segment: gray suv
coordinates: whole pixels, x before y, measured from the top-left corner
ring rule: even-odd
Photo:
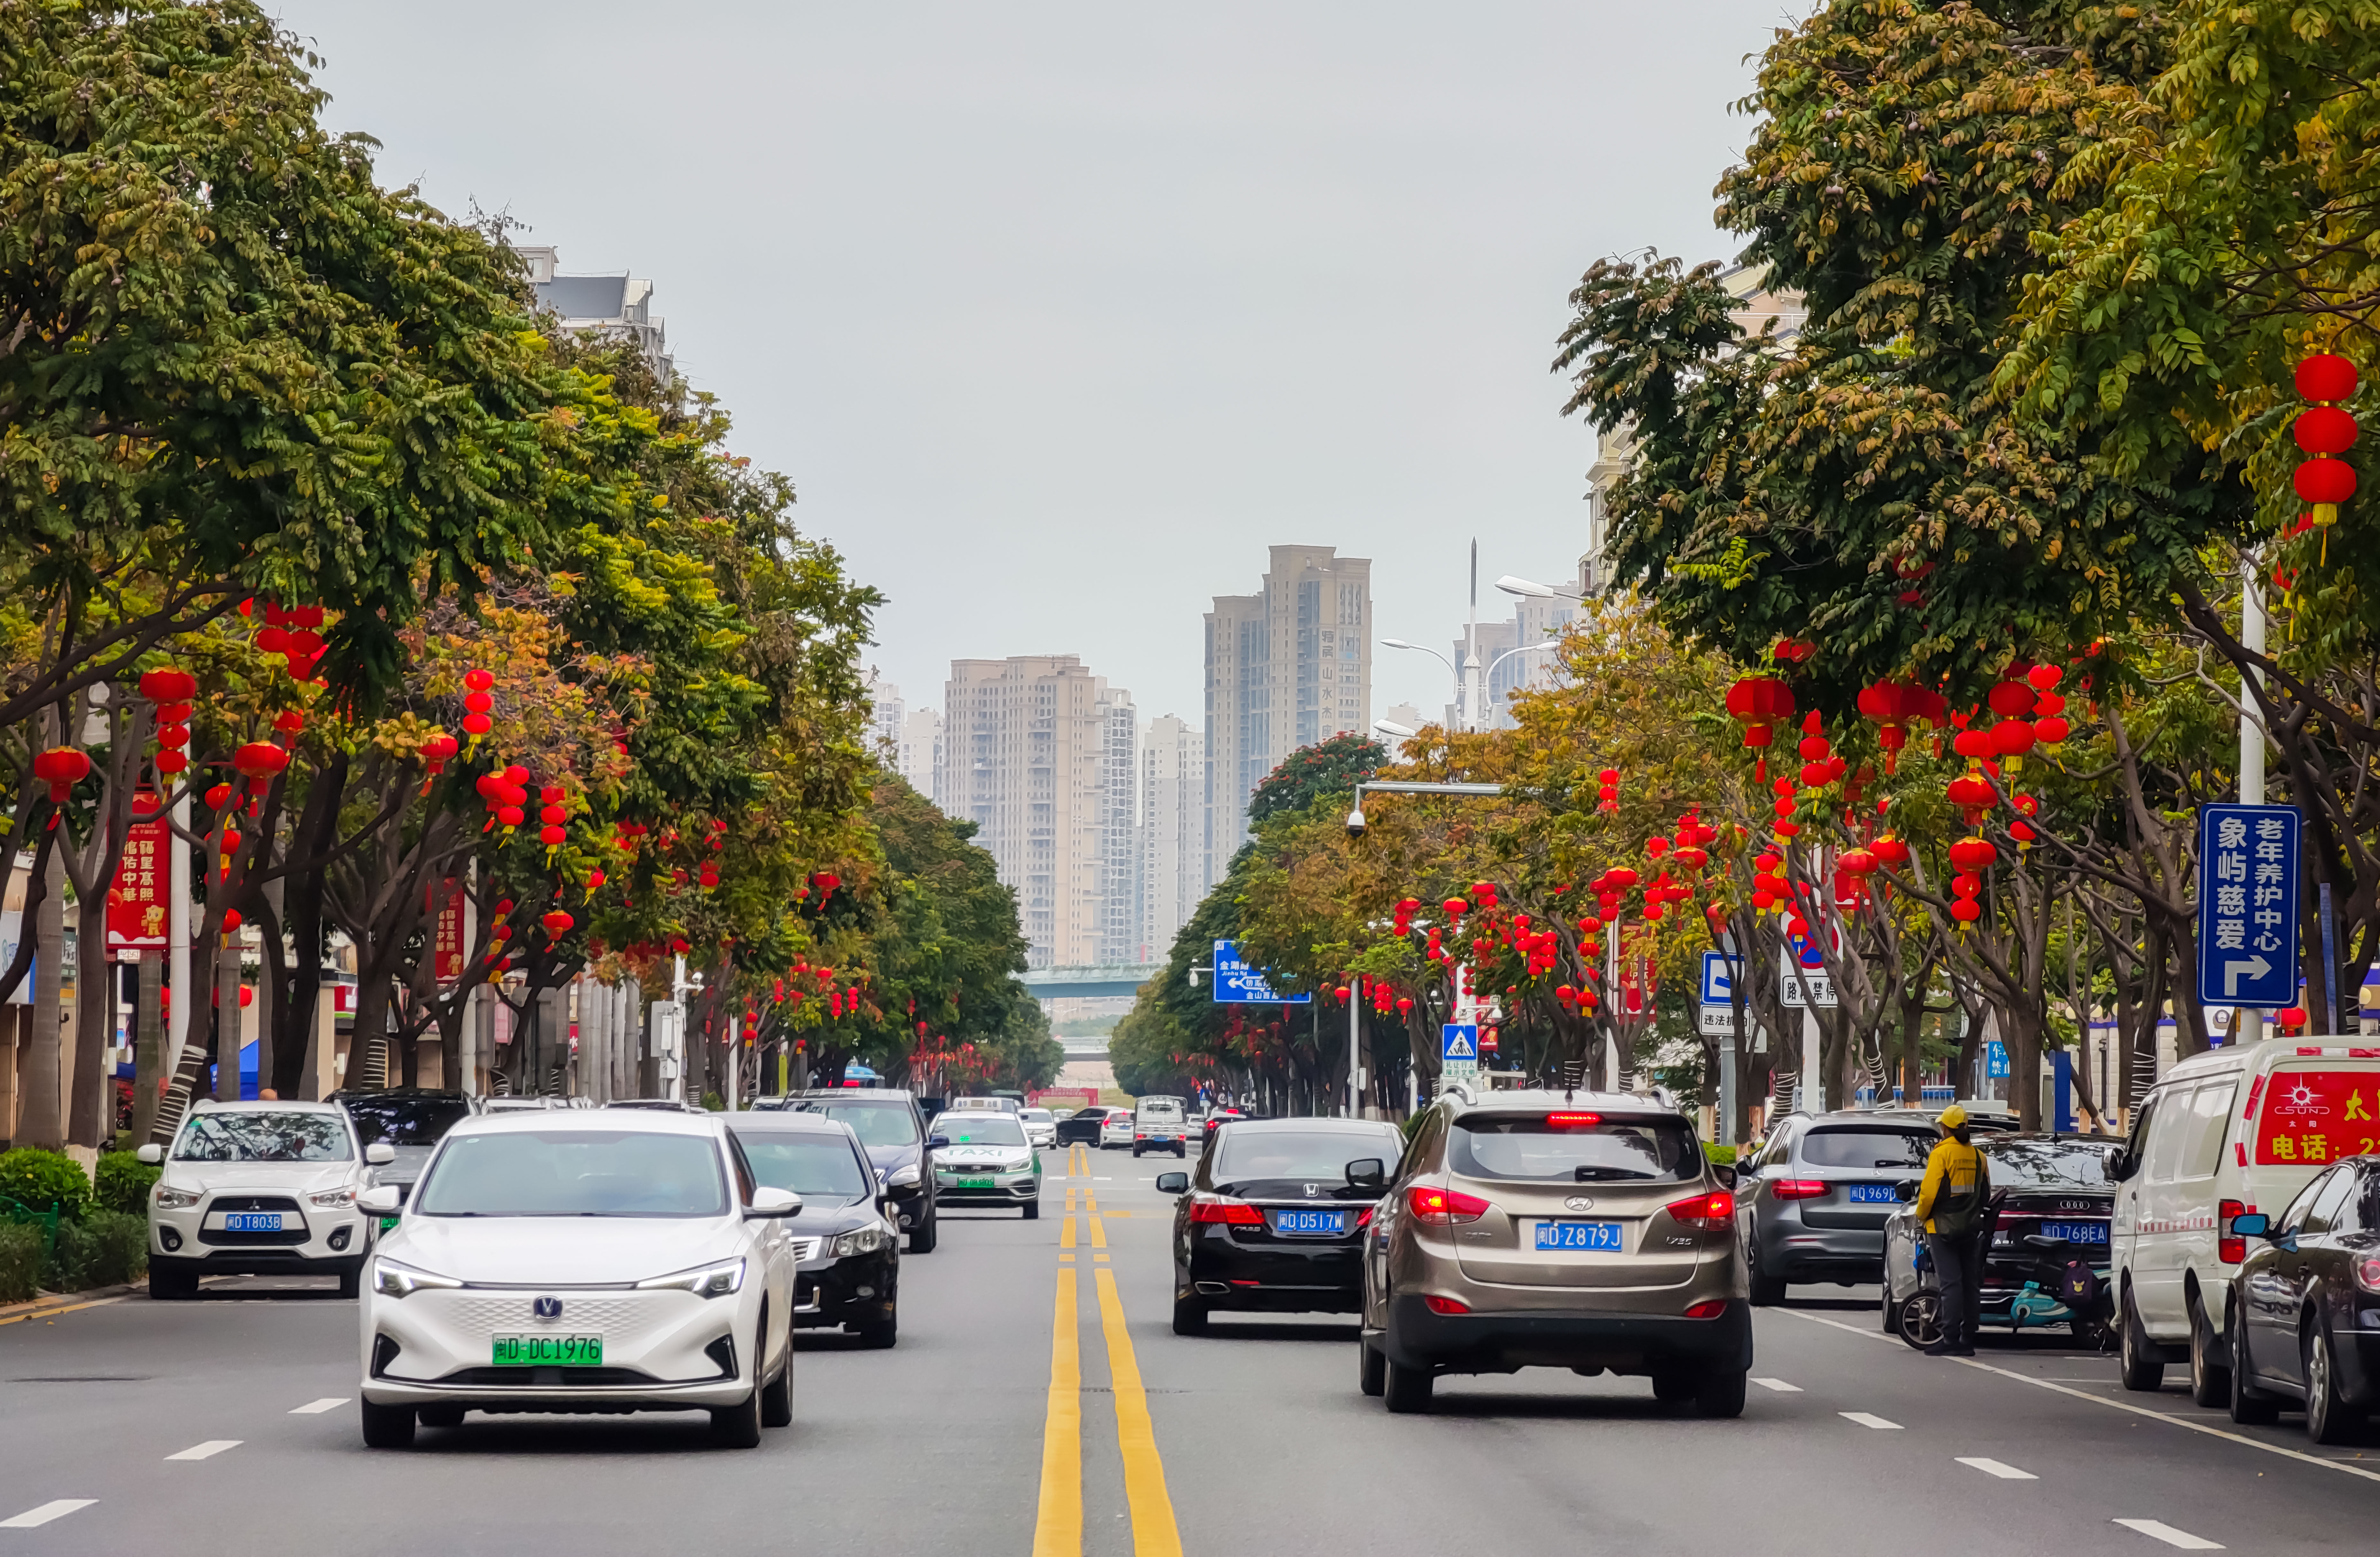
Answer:
[[[1737,1206],[1751,1262],[1751,1300],[1763,1306],[1782,1302],[1788,1283],[1876,1283],[1882,1276],[1886,1224],[1900,1203],[1899,1185],[1917,1185],[1939,1132],[1921,1115],[1897,1111],[1889,1113],[1848,1112],[1788,1117],[1739,1174]]]
[[[1656,1396],[1711,1417],[1741,1415],[1753,1349],[1746,1269],[1736,1233],[1730,1171],[1708,1165],[1692,1126],[1682,1114],[1627,1094],[1523,1091],[1472,1094],[1453,1088],[1419,1117],[1365,1243],[1360,1386],[1395,1412],[1427,1411],[1438,1375],[1511,1371],[1537,1365],[1650,1377]]]

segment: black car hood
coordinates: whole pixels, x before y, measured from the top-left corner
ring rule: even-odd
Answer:
[[[888,1174],[897,1168],[917,1162],[923,1143],[913,1143],[906,1145],[868,1145],[862,1143],[871,1163],[879,1173]]]
[[[865,1199],[856,1202],[814,1207],[806,1201],[803,1211],[797,1216],[784,1220],[787,1231],[801,1236],[832,1235],[857,1230],[880,1220],[873,1202]]]

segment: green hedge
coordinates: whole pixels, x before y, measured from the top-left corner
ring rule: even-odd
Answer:
[[[1703,1148],[1706,1158],[1711,1164],[1730,1165],[1736,1162],[1738,1154],[1737,1148],[1731,1145],[1705,1142]]]
[[[162,1174],[162,1167],[140,1162],[132,1151],[117,1151],[102,1155],[98,1160],[93,1194],[94,1204],[105,1210],[146,1218],[149,1190]]]
[[[42,1230],[34,1225],[0,1222],[0,1303],[23,1302],[35,1296],[43,1264],[44,1242]]]
[[[9,1197],[35,1210],[48,1210],[55,1202],[67,1219],[80,1218],[91,1196],[91,1182],[79,1164],[63,1153],[30,1148],[19,1148],[0,1153],[0,1196]]]
[[[140,1281],[146,1276],[148,1255],[146,1217],[101,1209],[91,1209],[79,1221],[61,1225],[49,1283],[61,1292],[75,1292]]]

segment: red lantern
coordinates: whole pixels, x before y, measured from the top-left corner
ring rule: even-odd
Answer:
[[[1958,870],[1973,873],[1987,869],[1997,862],[1997,850],[1990,842],[1976,834],[1952,842],[1949,851],[1950,861]]]
[[[2293,480],[2293,488],[2300,499],[2315,505],[2315,521],[2318,525],[2331,522],[2336,516],[2325,519],[2321,511],[2325,505],[2333,508],[2350,499],[2356,490],[2357,482],[2353,468],[2340,460],[2324,457],[2306,461],[2298,466]]]
[[[2350,413],[2333,406],[2317,406],[2301,412],[2293,423],[2292,434],[2300,448],[2308,454],[2319,456],[2341,456],[2352,447],[2360,430]]]
[[[1952,918],[1963,924],[1973,922],[1981,917],[1981,906],[1973,900],[1961,898],[1953,902],[1949,907]]]
[[[270,786],[272,779],[285,769],[289,761],[289,753],[280,746],[268,742],[252,742],[242,746],[234,755],[233,763],[236,770],[249,780],[250,794],[261,795]]]
[[[144,673],[138,683],[140,694],[147,700],[158,703],[171,703],[186,701],[193,698],[197,688],[196,677],[188,671],[171,667],[164,667]]]
[[[464,678],[465,687],[471,692],[485,692],[492,687],[494,678],[491,673],[484,669],[473,668],[466,672]]]
[[[539,835],[540,844],[550,850],[559,848],[566,839],[566,829],[559,825],[548,824],[540,828]]]
[[[571,930],[576,922],[573,916],[566,911],[557,908],[544,914],[540,920],[550,940],[558,940]]]
[[[72,787],[90,772],[92,764],[87,754],[74,748],[59,747],[40,752],[34,757],[32,766],[35,778],[48,785],[53,804],[63,804],[68,798]]]
[[[424,739],[419,748],[429,772],[432,774],[442,773],[445,765],[458,754],[459,745],[455,737],[441,731],[433,734]]]
[[[1883,865],[1897,869],[1907,864],[1911,858],[1911,851],[1906,842],[1889,833],[1876,840],[1871,850]]]
[[[1730,685],[1725,705],[1730,717],[1744,726],[1743,745],[1748,748],[1764,748],[1773,744],[1775,724],[1791,717],[1796,708],[1791,688],[1783,680],[1763,676],[1744,676]],[[1766,783],[1765,753],[1756,765],[1756,781]]]
[[[2357,370],[2347,359],[2332,354],[2324,353],[2311,356],[2301,361],[2295,371],[2295,386],[2301,398],[2313,401],[2337,401],[2350,398],[2355,392],[2358,381]]]

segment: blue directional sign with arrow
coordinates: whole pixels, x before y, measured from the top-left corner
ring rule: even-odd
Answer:
[[[1243,961],[1232,941],[1219,940],[1213,943],[1213,1002],[1226,1004],[1302,1004],[1311,1003],[1311,994],[1283,995],[1271,989],[1266,972]]]
[[[2198,994],[2202,1004],[2275,1009],[2291,1005],[2297,997],[2301,818],[2295,807],[2216,804],[2201,807],[2199,842]]]

